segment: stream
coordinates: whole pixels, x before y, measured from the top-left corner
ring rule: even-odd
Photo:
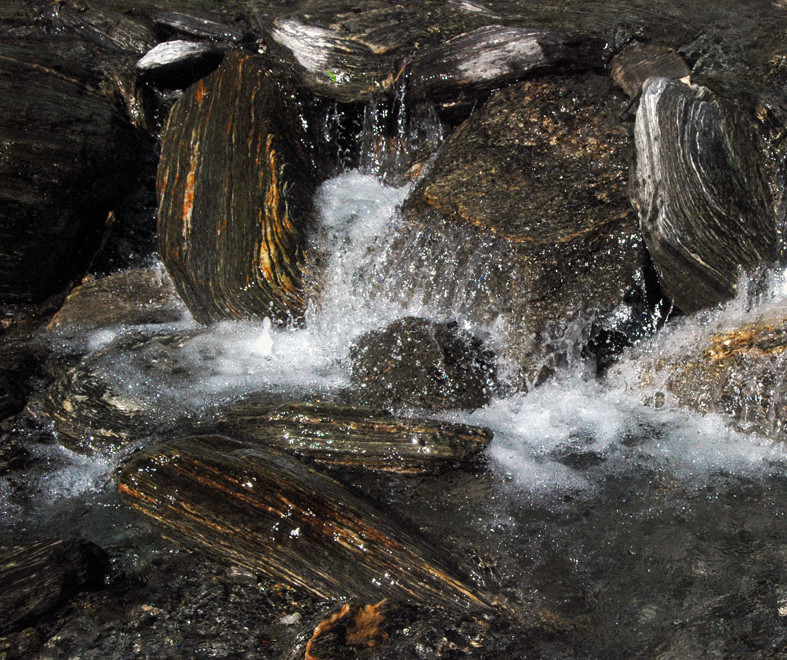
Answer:
[[[549,612],[555,626],[527,637],[503,628],[486,631],[507,654],[520,648],[522,655],[495,655],[490,641],[486,657],[727,657],[782,657],[787,651],[787,458],[780,443],[735,431],[719,415],[688,412],[669,397],[631,387],[643,357],[665,354],[753,313],[743,293],[720,309],[670,321],[661,333],[631,349],[605,377],[597,377],[577,353],[553,379],[525,394],[505,380],[510,368],[501,357],[498,369],[503,381],[498,394],[480,410],[431,413],[434,418],[488,427],[495,436],[483,459],[473,466],[430,477],[405,478],[356,476],[353,487],[453,553],[469,558],[476,569],[474,580],[524,610]],[[89,608],[60,625],[40,657],[226,657],[234,651],[249,657],[276,657],[293,630],[281,622],[284,612],[265,615],[238,604],[273,588],[235,580],[203,614],[162,614],[168,597],[201,602],[209,579],[193,577],[224,570],[159,541],[148,525],[122,506],[114,491],[113,473],[129,450],[87,458],[35,438],[45,432],[39,427],[28,445],[36,465],[23,481],[12,473],[0,478],[0,544],[47,534],[82,535],[108,550],[113,561],[109,584],[127,585],[109,598],[122,613],[102,616]],[[317,249],[324,256],[323,275],[301,329],[283,329],[266,324],[219,322],[187,343],[179,358],[196,377],[187,382],[146,382],[132,359],[117,355],[119,385],[166,408],[175,400],[197,418],[220,402],[250,389],[329,395],[349,385],[348,348],[356,337],[406,315],[455,320],[505,356],[506,329],[494,318],[485,326],[462,317],[462,303],[451,296],[413,295],[403,301],[389,248],[402,228],[396,211],[410,187],[389,187],[370,174],[349,170],[325,182],[319,191],[320,227]],[[128,577],[174,566],[183,572],[168,585],[149,580],[145,587]],[[787,289],[778,271],[758,308],[783,305]],[[95,351],[132,329],[120,327],[92,334],[86,342]],[[483,283],[482,263],[471,282],[445,284],[471,296]],[[312,601],[289,597],[287,613],[318,611]],[[149,650],[180,634],[178,651]],[[147,628],[138,623],[140,602],[152,608]],[[185,310],[183,319],[166,330],[196,328]],[[53,351],[69,352],[68,341],[54,340]],[[436,274],[427,272],[428,288],[434,292]],[[267,634],[270,651],[258,646]],[[133,328],[147,334],[163,328]],[[423,644],[421,657],[434,657]]]

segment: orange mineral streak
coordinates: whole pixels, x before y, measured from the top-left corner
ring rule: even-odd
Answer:
[[[195,99],[198,104],[202,103],[206,97],[206,89],[205,85],[204,80],[200,80],[197,84],[195,91]]]
[[[346,643],[351,646],[370,647],[376,647],[388,637],[381,629],[381,625],[385,619],[385,614],[381,611],[387,600],[386,598],[373,605],[368,604],[360,608],[353,620],[353,624],[346,634]]]
[[[307,643],[305,651],[304,660],[319,660],[321,659],[312,652],[312,647],[319,636],[331,629],[336,622],[346,616],[350,610],[350,604],[347,603],[338,611],[317,625],[312,636]]]
[[[193,146],[189,168],[185,182],[181,217],[182,219],[182,236],[184,244],[189,242],[191,231],[191,223],[193,210],[196,180],[196,172],[199,162],[199,156],[200,144],[197,140]]]

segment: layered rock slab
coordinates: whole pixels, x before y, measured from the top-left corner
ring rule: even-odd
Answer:
[[[611,82],[596,75],[578,77],[550,77],[515,84],[493,95],[485,105],[461,126],[441,148],[430,172],[418,183],[402,208],[411,228],[403,243],[413,243],[412,232],[425,236],[431,252],[423,266],[433,271],[447,265],[443,278],[461,278],[483,258],[495,262],[495,268],[478,272],[464,289],[463,313],[488,322],[500,314],[512,330],[513,343],[519,342],[515,359],[527,372],[537,372],[543,362],[544,346],[553,339],[564,337],[570,324],[579,319],[572,332],[583,334],[593,318],[611,317],[614,309],[634,324],[641,313],[628,304],[630,293],[643,288],[641,247],[636,216],[628,201],[628,170],[632,144],[624,126],[618,121],[626,102],[611,91]],[[441,256],[435,245],[451,246]],[[467,297],[468,286],[477,289],[479,294]],[[428,285],[442,287],[441,280]]]
[[[735,325],[726,325],[713,329],[700,339],[682,346],[680,350],[642,361],[638,371],[642,385],[662,393],[671,393],[683,405],[704,413],[715,413],[730,418],[736,427],[747,432],[753,432],[780,440],[787,440],[787,383],[784,378],[787,365],[787,315],[784,310],[770,309]]]
[[[77,38],[62,36],[56,40],[32,44],[27,40],[0,44],[0,300],[7,302],[41,301],[84,272],[105,233],[109,212],[120,202],[139,166],[139,149],[130,125],[92,78],[95,48]]]
[[[636,120],[637,161],[632,195],[639,212],[642,234],[666,294],[682,311],[689,313],[724,302],[735,295],[740,269],[750,270],[762,262],[774,262],[778,256],[777,211],[772,191],[774,176],[754,115],[734,100],[715,94],[706,87],[694,87],[665,78],[653,78],[645,84]]]
[[[492,438],[492,432],[482,428],[415,418],[395,417],[380,410],[368,407],[320,402],[295,402],[275,406],[258,402],[252,397],[232,404],[217,417],[216,427],[220,432],[258,441],[262,444],[324,465],[365,468],[372,471],[406,474],[434,473],[470,460],[486,448]]]
[[[427,541],[401,527],[335,481],[286,456],[223,436],[197,436],[163,443],[135,456],[123,468],[118,488],[131,505],[165,525],[166,533],[223,561],[230,561],[326,599],[350,596],[367,600],[391,597],[447,607],[487,610],[492,606],[489,598],[469,583]]]
[[[311,212],[311,198],[318,178],[291,94],[276,81],[261,57],[229,52],[217,71],[189,88],[172,109],[164,134],[157,183],[159,199],[159,252],[179,292],[195,319],[204,323],[225,319],[261,319],[267,317],[284,324],[301,319],[305,304],[303,292],[304,242]]]

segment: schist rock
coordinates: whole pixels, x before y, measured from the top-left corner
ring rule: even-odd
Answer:
[[[617,85],[633,100],[637,99],[641,94],[643,85],[648,78],[655,77],[677,79],[689,82],[691,72],[687,64],[679,54],[667,48],[653,44],[637,44],[615,55],[610,62],[610,74]]]
[[[128,269],[100,278],[88,280],[71,291],[60,309],[46,326],[48,330],[68,335],[77,335],[98,329],[132,325],[168,323],[182,319],[186,311],[169,276],[162,267]]]
[[[332,479],[317,472],[297,460],[259,446],[221,436],[196,436],[162,443],[132,457],[123,467],[118,488],[129,504],[164,525],[165,533],[222,561],[238,565],[324,598],[356,597],[370,603],[388,597],[453,608],[483,611],[492,608],[491,600],[462,577],[463,571],[452,566],[443,552],[415,534],[408,531]]]
[[[423,419],[398,417],[373,408],[335,403],[297,402],[275,405],[258,402],[253,396],[232,404],[221,412],[216,421],[216,427],[220,432],[243,438],[256,440],[261,444],[325,465],[363,468],[374,471],[410,474],[438,472],[470,460],[486,448],[493,437],[491,431],[482,428]]]
[[[167,87],[178,88],[184,88],[205,76],[218,66],[222,59],[223,52],[217,45],[210,42],[202,42],[179,40],[172,40],[158,44],[137,61],[136,67],[142,79]]]
[[[433,289],[432,296],[482,322],[502,322],[507,329],[513,358],[529,381],[549,372],[551,359],[559,359],[563,346],[591,339],[591,326],[610,333],[619,329],[624,337],[639,331],[649,302],[644,294],[642,246],[636,218],[628,200],[628,173],[632,144],[625,127],[618,120],[627,102],[613,93],[608,78],[587,74],[580,76],[553,76],[516,83],[496,93],[443,144],[428,174],[419,181],[402,207],[408,224],[391,253],[396,259],[413,258],[412,271],[439,273],[431,282],[414,284],[420,291]],[[400,288],[409,292],[413,287],[403,280]],[[456,281],[466,282],[448,296]]]
[[[59,35],[56,39],[7,42],[0,46],[0,217],[0,300],[7,302],[39,301],[60,290],[71,280],[84,272],[106,231],[109,212],[119,204],[140,167],[140,150],[130,123],[101,89],[95,56],[96,47],[67,35]]]
[[[438,323],[408,316],[393,323],[383,330],[369,332],[355,341],[351,349],[352,379],[371,403],[395,407],[408,406],[428,409],[477,408],[487,404],[495,389],[497,380],[494,356],[477,337],[459,329],[457,322]]]
[[[555,71],[564,72],[603,68],[605,61],[605,40],[587,35],[496,25],[487,25],[457,36],[439,45],[420,50],[409,65],[408,88],[415,98],[451,104],[472,102],[482,93],[537,72]]]
[[[762,262],[774,262],[778,255],[778,232],[766,152],[753,117],[733,100],[716,94],[704,87],[694,87],[666,78],[654,78],[646,83],[637,113],[636,130],[637,160],[632,195],[639,212],[642,234],[667,296],[684,312],[689,313],[723,302],[734,296],[741,269],[749,270]]]
[[[43,541],[25,545],[0,547],[0,576],[3,586],[0,596],[0,635],[20,626],[32,623],[54,608],[60,606],[81,590],[101,588],[108,566],[108,558],[101,548],[90,542],[81,540],[66,540]]]
[[[159,211],[159,252],[193,318],[204,323],[225,319],[259,319],[267,317],[282,324],[300,320],[304,311],[303,276],[305,235],[312,211],[312,194],[318,178],[291,95],[266,68],[266,59],[232,51],[214,73],[190,87],[173,107],[164,134],[158,175]]]

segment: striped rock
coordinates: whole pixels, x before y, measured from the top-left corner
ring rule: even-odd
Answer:
[[[262,58],[240,53],[229,53],[217,71],[189,88],[173,108],[165,129],[157,182],[159,201],[159,252],[179,292],[195,319],[204,323],[225,319],[257,319],[268,317],[283,324],[301,318],[304,307],[302,277],[304,236],[311,212],[311,196],[316,183],[316,169],[312,163],[290,94],[277,83]]]

